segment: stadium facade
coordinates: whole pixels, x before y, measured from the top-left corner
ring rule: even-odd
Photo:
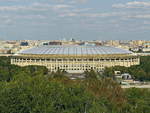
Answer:
[[[139,65],[140,61],[138,56],[131,52],[127,50],[125,50],[118,48],[107,46],[79,46],[73,45],[65,46],[61,45],[53,46],[55,45],[51,46],[42,46],[36,47],[22,51],[12,57],[11,62],[11,64],[13,64],[21,66],[35,65],[46,66],[49,70],[50,71],[56,71],[59,69],[64,70],[70,73],[81,73],[85,71],[93,69],[93,70],[98,71],[103,71],[105,67],[118,66],[122,66],[129,67],[133,65]]]

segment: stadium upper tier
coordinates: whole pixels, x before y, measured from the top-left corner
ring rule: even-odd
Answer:
[[[133,53],[127,50],[122,49],[114,47],[106,46],[78,46],[74,45],[66,46],[59,45],[61,46],[42,46],[36,47],[29,49],[21,51],[19,54],[24,54],[39,55],[100,55],[115,54],[131,54]]]

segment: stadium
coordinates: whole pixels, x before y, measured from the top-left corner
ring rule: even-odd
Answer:
[[[83,46],[75,45],[56,45],[50,46],[40,46],[29,49],[22,51],[14,55],[11,59],[11,64],[13,64],[21,66],[35,65],[46,66],[49,70],[50,72],[54,72],[58,70],[58,69],[63,70],[69,73],[83,73],[84,71],[88,71],[92,69],[96,71],[102,71],[106,68],[104,67],[118,66],[122,66],[129,67],[133,65],[139,65],[140,61],[139,62],[139,57],[133,53],[127,50],[124,50],[119,48],[107,46],[102,46],[82,45]]]

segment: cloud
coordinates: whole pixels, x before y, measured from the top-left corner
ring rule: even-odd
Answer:
[[[46,21],[49,19],[49,20],[55,17],[56,19],[57,17],[57,15],[63,13],[61,12],[66,10],[70,11],[70,8],[74,8],[73,7],[72,5],[68,5],[63,3],[62,4],[58,3],[60,4],[53,4],[37,2],[33,2],[35,3],[31,3],[27,5],[20,4],[16,5],[0,6],[0,10],[1,14],[0,15],[0,19],[3,23],[1,24],[9,25],[7,24],[13,23],[17,23],[18,20],[23,21],[23,22],[27,20],[41,21],[42,19],[42,23],[44,21]],[[72,14],[69,15],[72,16],[73,16],[73,12]],[[54,17],[50,16],[53,15],[54,15]],[[5,19],[5,23],[4,21]],[[21,13],[22,12],[24,13]],[[45,13],[42,13],[43,12]]]
[[[100,18],[113,17],[124,16],[128,13],[124,12],[112,12],[108,13],[110,12],[106,13],[94,13],[82,12],[84,13],[80,12],[82,13],[75,13],[74,16],[82,17],[86,17],[90,18],[88,17],[93,18]],[[68,15],[67,14],[64,16],[68,16],[71,15],[68,13]]]
[[[90,0],[73,0],[69,1],[70,4],[74,4],[81,3],[86,3]]]
[[[36,15],[33,14],[31,15],[18,15],[14,16],[14,18],[19,19],[19,18],[24,19],[46,19],[46,16],[40,15],[38,15],[34,14]]]
[[[0,6],[0,11],[20,11],[24,10],[37,11],[41,11],[46,9],[44,8],[33,7],[33,5],[29,6],[24,6],[18,5],[20,6]]]
[[[15,23],[19,20],[34,20],[32,19],[36,20],[34,19],[39,20],[40,18],[40,20],[48,18],[46,16],[34,14],[29,14],[31,15],[12,15],[14,16],[10,15],[1,15],[0,18],[0,22],[3,22],[0,24],[5,24],[6,25],[10,24]]]
[[[0,11],[23,11],[21,10],[26,11],[44,11],[52,9],[51,10],[53,9],[54,10],[64,9],[73,7],[71,5],[63,4],[57,4],[53,5],[40,3],[33,3],[29,5],[22,5],[8,6],[0,6]]]
[[[84,16],[84,14],[89,12],[89,11],[94,9],[90,8],[73,8],[71,9],[66,9],[60,12],[59,17],[79,17]]]
[[[138,1],[131,1],[133,2],[128,2],[124,4],[123,3],[115,4],[112,5],[113,8],[118,8],[131,9],[127,11],[125,10],[121,10],[117,12],[120,12],[120,17],[124,18],[125,19],[150,19],[149,8],[150,10],[150,2]],[[142,10],[130,10],[133,9],[145,9],[141,11]],[[126,14],[121,14],[122,12],[126,12]]]
[[[150,19],[150,14],[140,14],[138,15],[132,15],[126,16],[129,18],[144,19]]]
[[[0,0],[0,2],[19,2],[24,1],[31,2],[35,0],[33,0]],[[64,2],[64,0],[50,0],[48,1],[60,2]],[[45,1],[43,0],[38,0],[41,1]]]
[[[6,15],[1,15],[0,18],[0,24],[2,25],[6,24],[4,25],[7,25],[13,24],[13,19]]]
[[[85,3],[89,0],[76,0],[76,1],[81,3]]]
[[[83,16],[90,17],[107,17],[118,16],[119,13],[115,12],[111,12],[113,13],[89,13],[83,14]]]
[[[76,13],[69,12],[71,13],[62,13],[58,16],[61,17],[73,17],[78,16],[78,14]]]
[[[74,9],[71,11],[76,12],[86,12],[94,9],[92,8],[84,8],[80,9]]]
[[[55,10],[70,8],[72,8],[72,6],[70,5],[62,4],[58,4],[51,7]]]
[[[150,8],[150,2],[134,1],[132,2],[128,2],[124,4],[113,4],[112,7],[115,8]]]
[[[3,1],[8,2],[15,2],[19,0],[0,0],[1,3]]]

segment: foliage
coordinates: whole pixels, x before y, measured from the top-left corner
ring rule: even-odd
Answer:
[[[149,108],[150,102],[150,97],[149,99],[150,94],[150,90],[148,89],[139,89],[134,88],[130,89],[127,89],[125,92],[128,103],[128,107],[127,109],[129,113],[149,113],[150,111],[150,106]]]
[[[50,75],[50,77],[55,78],[63,78],[65,75],[66,74],[65,71],[63,71],[59,69],[55,72],[52,72]]]
[[[85,74],[85,78],[88,79],[97,79],[98,75],[94,70],[89,71],[84,72]]]
[[[40,75],[46,75],[48,73],[48,69],[46,67],[40,66],[30,66],[20,67],[15,65],[11,65],[10,62],[10,58],[8,57],[0,57],[0,81],[6,81],[8,82],[16,78],[17,77],[19,77],[21,75],[33,76]]]
[[[0,92],[0,112],[3,113],[61,113],[82,113],[86,110],[89,111],[89,110],[92,106],[92,102],[94,98],[91,94],[86,91],[81,85],[69,84],[62,84],[62,82],[56,81],[58,82],[53,81],[49,82],[48,79],[42,77],[44,76],[38,76],[32,77],[28,76],[24,77],[24,76],[18,80],[12,81],[6,84],[3,84],[3,87],[1,87]]]
[[[21,67],[13,65],[10,65],[9,57],[5,58],[3,57],[0,61],[0,113],[150,113],[150,100],[149,96],[150,94],[150,90],[146,89],[126,89],[124,90],[112,79],[114,74],[113,71],[119,69],[123,72],[129,72],[133,74],[136,69],[136,78],[139,77],[138,79],[141,79],[146,80],[139,75],[146,73],[145,74],[146,77],[149,72],[145,65],[148,65],[148,63],[135,67],[128,68],[124,67],[115,67],[106,69],[104,73],[108,77],[105,77],[99,73],[92,70],[89,72],[85,72],[86,79],[82,80],[71,80],[67,77],[64,77],[66,73],[60,70],[54,73],[48,73],[47,67],[39,66],[29,66]]]
[[[110,77],[114,77],[114,71],[121,71],[123,73],[130,73],[135,80],[146,81],[150,81],[150,56],[145,56],[140,58],[141,60],[140,65],[136,66],[126,67],[120,66],[110,67],[105,69],[104,74],[105,76]]]

